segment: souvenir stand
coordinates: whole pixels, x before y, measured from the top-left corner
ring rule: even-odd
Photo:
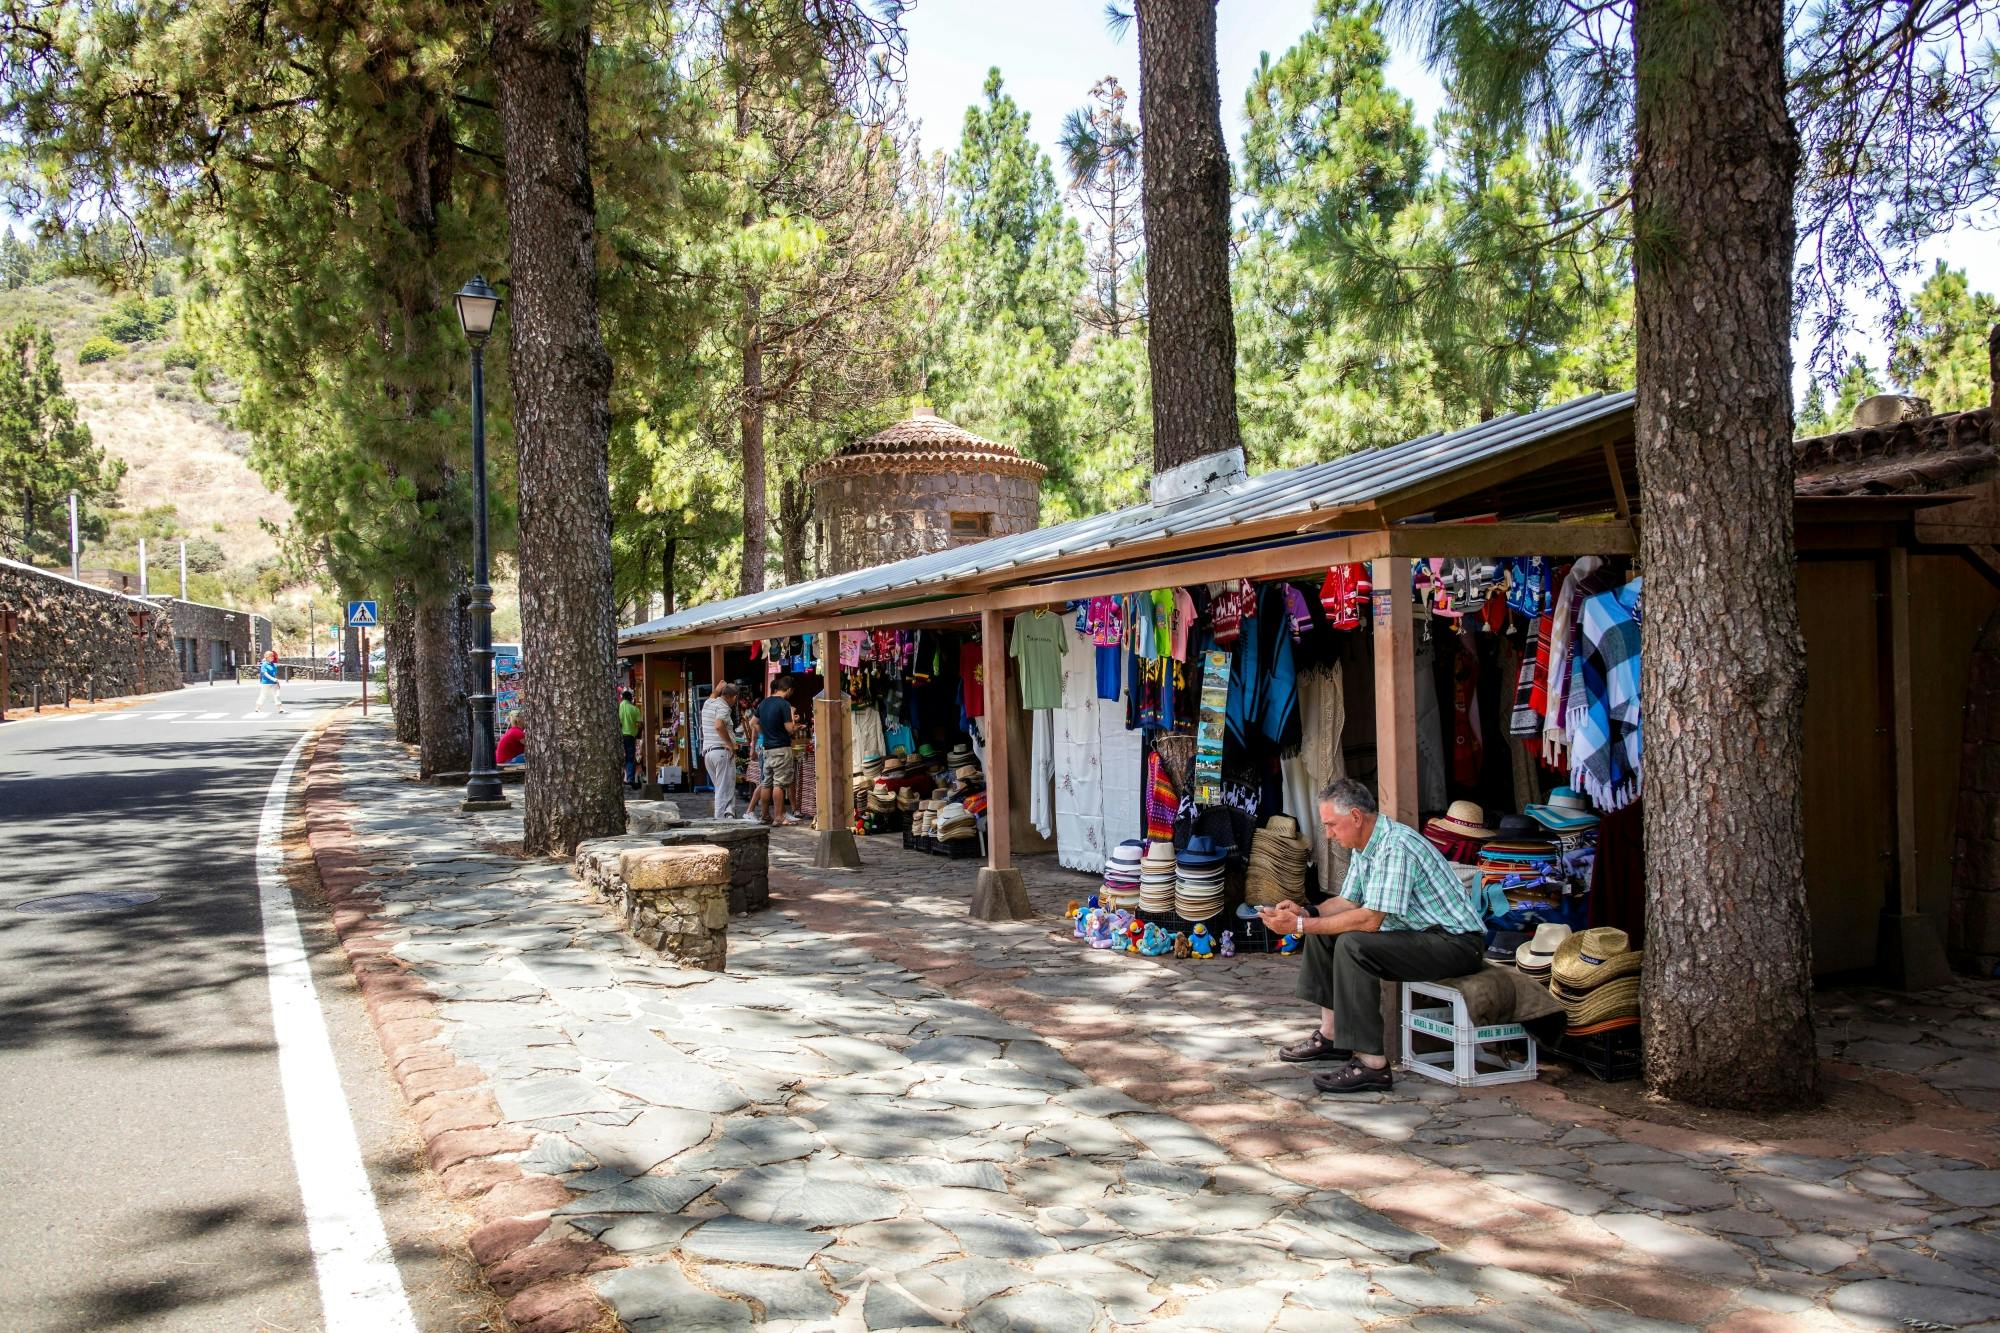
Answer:
[[[1153,954],[1248,949],[1285,948],[1237,911],[1307,891],[1337,891],[1342,857],[1319,841],[1312,792],[1343,773],[1372,784],[1387,815],[1425,831],[1460,870],[1489,925],[1492,957],[1542,977],[1580,1037],[1635,1031],[1645,903],[1640,827],[1638,495],[1631,394],[1603,395],[1282,472],[1222,479],[1190,494],[686,611],[624,632],[621,652],[646,656],[811,632],[823,667],[816,721],[821,755],[851,753],[855,764],[819,766],[821,864],[855,864],[856,795],[871,805],[891,747],[854,746],[847,678],[876,668],[843,661],[841,635],[975,631],[989,714],[977,729],[986,808],[983,864],[969,902],[973,917],[1005,920],[1031,914],[1013,854],[1018,837],[1046,827],[1061,865],[1080,871],[1078,907],[1097,897],[1100,917],[1067,927],[1099,944]],[[1800,548],[1863,543],[1895,577],[1917,500],[1822,503],[1801,497]],[[1883,715],[1897,718],[1891,776],[1911,770],[1899,747],[1921,702],[1883,689]],[[930,836],[963,829],[964,802],[918,796]],[[1891,794],[1905,846],[1924,834]],[[1843,829],[1808,819],[1808,841],[1841,839]],[[1579,1057],[1610,1069],[1619,1050],[1607,1045]],[[1908,621],[1884,615],[1885,642]],[[1816,682],[1845,665],[1813,663]]]

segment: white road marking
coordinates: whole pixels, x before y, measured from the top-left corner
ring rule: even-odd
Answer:
[[[311,976],[307,953],[283,870],[284,809],[294,770],[311,732],[294,744],[272,781],[263,808],[256,853],[264,943],[281,1079],[296,1172],[301,1186],[309,1242],[315,1261],[327,1333],[415,1333],[417,1327],[400,1279],[363,1162]]]
[[[169,721],[179,718],[184,714],[180,711],[166,711],[168,712],[151,713],[145,714],[150,720],[159,721]]]
[[[229,715],[221,711],[211,711],[202,714],[200,720],[221,720],[227,718]]]

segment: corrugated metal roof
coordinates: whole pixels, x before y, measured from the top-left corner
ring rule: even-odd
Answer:
[[[861,570],[689,608],[621,631],[621,640],[675,636],[774,618],[795,618],[832,604],[880,594],[921,596],[963,579],[1020,569],[1062,557],[1117,550],[1153,538],[1213,534],[1216,543],[1226,542],[1231,529],[1252,520],[1354,508],[1410,492],[1456,472],[1602,423],[1632,409],[1633,393],[1591,395],[1535,412],[1493,419],[1458,431],[1431,435],[1298,468],[1267,472],[1227,488],[1163,505],[1150,503]]]

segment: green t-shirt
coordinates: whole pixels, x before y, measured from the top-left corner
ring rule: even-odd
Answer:
[[[1016,616],[1008,651],[1018,662],[1020,693],[1023,708],[1027,710],[1055,709],[1062,706],[1062,673],[1060,659],[1068,650],[1068,630],[1063,618],[1045,611],[1035,611]]]
[[[642,734],[643,724],[643,712],[637,705],[629,701],[620,701],[619,716],[622,735],[636,737]]]

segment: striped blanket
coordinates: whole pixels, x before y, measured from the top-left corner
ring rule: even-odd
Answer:
[[[1641,727],[1640,682],[1642,602],[1642,579],[1634,579],[1623,587],[1588,598],[1580,609],[1580,629],[1564,725],[1571,745],[1571,781],[1607,813],[1638,800],[1641,788]]]

